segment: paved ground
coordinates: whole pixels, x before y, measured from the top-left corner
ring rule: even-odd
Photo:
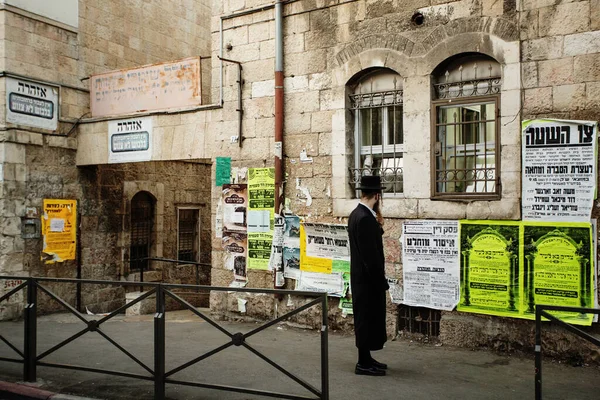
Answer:
[[[533,399],[533,357],[513,357],[482,351],[473,351],[398,341],[388,342],[387,347],[376,355],[379,360],[389,364],[389,374],[385,377],[354,376],[355,350],[352,337],[331,333],[329,342],[331,399],[415,399]],[[304,395],[308,393],[243,347],[233,347],[174,375],[174,379],[238,386]],[[152,399],[153,382],[45,367],[38,367],[39,387],[53,392],[104,399]],[[305,380],[318,387],[320,383],[319,352],[319,334],[277,325],[247,340],[250,344]],[[167,369],[173,368],[226,342],[226,337],[207,323],[185,311],[168,313],[167,332]],[[144,370],[121,353],[97,333],[88,333],[43,360],[48,362],[65,363],[144,374]],[[544,361],[544,399],[598,400],[600,369],[593,367],[572,367]],[[153,369],[153,326],[151,316],[122,318],[103,324],[103,331]],[[83,323],[67,315],[55,315],[38,319],[38,355],[83,328]],[[167,399],[252,399],[260,397],[183,386],[167,385]],[[0,333],[22,350],[22,322],[1,322]],[[16,382],[21,379],[22,365],[0,361],[0,380]],[[226,328],[233,332],[246,332],[258,325],[226,323]],[[0,357],[12,357],[11,350],[0,341]]]

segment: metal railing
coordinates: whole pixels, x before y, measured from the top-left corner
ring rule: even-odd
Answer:
[[[328,319],[327,294],[321,293],[286,290],[220,287],[173,284],[46,278],[0,276],[0,280],[20,280],[24,282],[0,297],[0,303],[22,290],[26,290],[26,304],[24,310],[24,344],[22,352],[0,333],[0,340],[16,353],[18,358],[0,357],[0,361],[23,363],[23,381],[34,382],[37,378],[37,367],[40,366],[99,373],[143,380],[154,381],[154,398],[160,400],[165,399],[165,384],[183,385],[255,395],[297,400],[318,399],[329,400],[328,343]],[[321,389],[317,388],[292,373],[259,351],[245,340],[250,337],[290,317],[319,304],[321,305],[322,317],[320,333],[321,351]],[[231,332],[173,292],[173,289],[197,289],[209,291],[255,293],[264,294],[305,296],[313,299],[309,302],[246,333]],[[171,376],[232,346],[243,346],[251,352],[311,393],[313,397],[232,386],[177,380]],[[227,342],[171,370],[166,371],[165,324],[165,297],[169,297],[220,331],[229,338]],[[151,368],[118,343],[101,329],[102,324],[152,295],[156,297],[156,312],[154,316],[154,367]],[[88,320],[72,306],[42,284],[47,283],[82,284],[125,286],[143,286],[150,289],[136,299],[118,308],[102,318]],[[42,361],[48,356],[78,338],[89,332],[96,332],[148,373],[143,375],[121,371],[47,362]],[[59,303],[66,309],[85,324],[85,328],[40,354],[37,351],[37,331],[38,291],[42,292]]]
[[[541,338],[542,332],[542,317],[546,318],[551,321],[566,329],[572,333],[600,347],[600,338],[595,337],[568,323],[563,321],[549,313],[549,311],[571,312],[583,314],[595,314],[600,315],[600,309],[592,308],[569,307],[548,305],[536,305],[535,311],[536,317],[535,350],[535,400],[542,400],[542,342]]]

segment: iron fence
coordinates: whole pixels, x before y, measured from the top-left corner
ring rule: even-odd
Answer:
[[[40,366],[99,373],[154,382],[154,398],[160,400],[165,399],[165,384],[183,385],[255,395],[297,400],[317,399],[329,400],[328,343],[328,318],[327,295],[323,293],[270,289],[238,288],[175,284],[128,282],[51,278],[0,276],[0,280],[19,280],[23,282],[0,297],[0,303],[22,290],[26,290],[26,299],[24,311],[24,345],[22,351],[14,345],[0,333],[0,339],[16,354],[16,358],[0,357],[0,361],[23,363],[23,381],[34,382],[37,378],[37,367]],[[283,367],[259,351],[245,340],[250,337],[286,319],[310,308],[321,305],[322,316],[320,336],[321,389],[317,388]],[[172,289],[194,289],[212,291],[304,296],[313,299],[308,302],[246,333],[230,331],[175,293]],[[313,397],[240,387],[172,379],[172,375],[200,362],[232,346],[242,346],[311,393]],[[170,370],[166,370],[165,301],[168,296],[227,336],[228,342]],[[154,364],[153,368],[140,360],[102,330],[102,324],[129,308],[154,295],[156,300],[156,311],[154,315]],[[46,283],[81,284],[127,286],[143,286],[148,290],[135,300],[125,304],[102,318],[88,320],[76,309],[45,286]],[[47,362],[44,358],[89,332],[97,332],[117,349],[145,370],[148,374],[138,374],[121,371]],[[42,292],[59,303],[68,311],[84,323],[86,327],[41,354],[37,353],[37,329],[38,291]]]
[[[600,315],[600,309],[590,308],[569,307],[549,305],[536,305],[535,311],[536,315],[535,351],[535,400],[542,400],[542,342],[541,338],[542,332],[542,317],[546,318],[571,332],[595,345],[600,347],[600,338],[595,337],[568,323],[563,321],[549,313],[549,311],[571,312],[583,314],[595,314]]]

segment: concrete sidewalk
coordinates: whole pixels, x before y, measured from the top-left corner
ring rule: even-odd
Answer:
[[[330,333],[329,340],[330,397],[335,400],[360,399],[534,399],[534,357],[514,357],[486,352],[418,344],[400,340],[389,342],[384,350],[376,354],[377,359],[390,365],[387,377],[356,376],[353,372],[356,354],[353,337]],[[243,347],[232,347],[172,376],[173,379],[267,390],[309,396],[308,392]],[[280,325],[268,329],[248,339],[248,343],[312,385],[320,388],[319,333]],[[153,383],[148,381],[38,366],[39,388],[50,392],[103,399],[152,399]],[[167,371],[229,341],[225,335],[189,312],[180,311],[167,313]],[[97,333],[88,333],[42,360],[48,362],[69,364],[149,375],[145,370],[122,353]],[[596,367],[571,367],[545,360],[544,365],[544,399],[598,400],[600,369]],[[152,369],[153,365],[153,329],[152,316],[132,317],[120,316],[102,325],[102,330]],[[38,355],[84,328],[84,324],[71,315],[59,314],[38,318]],[[248,395],[167,384],[168,399],[220,399],[233,400],[259,398]],[[22,350],[23,338],[23,322],[1,322],[0,333]],[[22,365],[0,361],[0,381],[17,382],[22,379]],[[225,327],[232,332],[246,332],[259,326],[254,324],[224,323]],[[15,357],[10,348],[0,342],[0,357]]]

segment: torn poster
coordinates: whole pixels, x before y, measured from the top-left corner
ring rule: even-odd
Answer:
[[[284,219],[276,214],[275,217],[275,223],[270,257],[269,264],[269,270],[277,272],[279,271],[283,272],[283,239],[284,223]]]
[[[387,278],[388,284],[390,288],[389,289],[389,293],[392,303],[397,304],[401,304],[403,300],[403,289],[401,284],[400,284],[398,279],[395,279]]]
[[[284,274],[284,278],[299,279],[300,275],[300,248],[293,248],[283,247],[283,254]]]
[[[247,184],[223,184],[223,231],[247,232]]]
[[[301,271],[300,277],[297,282],[296,286],[296,290],[305,291],[311,291],[323,293],[328,293],[329,296],[341,297],[344,293],[344,285],[343,278],[341,273],[336,273],[326,274]]]
[[[235,279],[247,281],[246,264],[247,234],[243,232],[233,232],[225,231],[222,240],[225,251],[224,258],[224,264],[225,268],[234,271]]]

